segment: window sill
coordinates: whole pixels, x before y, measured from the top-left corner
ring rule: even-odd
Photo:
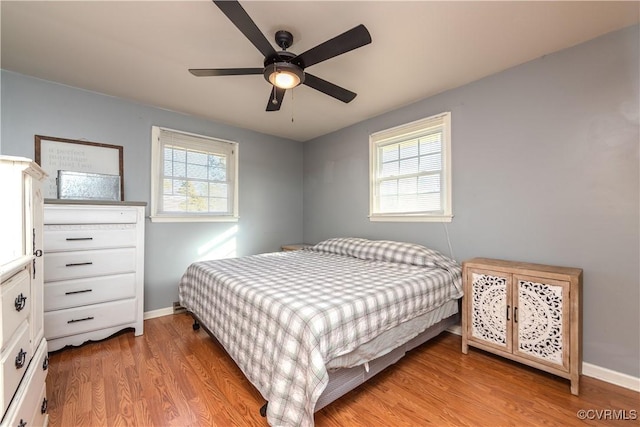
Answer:
[[[372,222],[452,222],[453,215],[439,215],[435,216],[413,215],[370,215],[368,219]]]
[[[238,217],[226,216],[164,216],[149,216],[151,222],[166,222],[164,223],[171,222],[238,222]]]

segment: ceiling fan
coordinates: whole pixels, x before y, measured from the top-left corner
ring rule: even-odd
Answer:
[[[371,43],[371,37],[365,26],[361,24],[299,55],[286,51],[293,44],[293,36],[290,32],[283,30],[277,31],[275,35],[275,41],[282,51],[276,51],[238,1],[220,0],[212,0],[230,20],[265,57],[262,68],[189,69],[189,72],[198,77],[211,76],[256,75],[262,74],[267,81],[274,85],[265,111],[279,111],[286,90],[303,84],[346,103],[350,102],[356,97],[355,93],[306,72],[305,68]]]

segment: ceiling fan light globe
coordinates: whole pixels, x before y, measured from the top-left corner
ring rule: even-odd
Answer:
[[[294,64],[286,62],[278,62],[280,63],[269,64],[265,69],[264,73],[265,79],[275,86],[282,89],[290,89],[296,87],[304,81],[304,74],[301,68]]]
[[[285,71],[277,71],[270,76],[270,80],[273,79],[272,84],[280,88],[285,89],[289,89],[294,87],[299,84],[299,80],[296,75]]]

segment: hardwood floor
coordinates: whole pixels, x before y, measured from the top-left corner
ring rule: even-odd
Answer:
[[[194,333],[189,315],[179,314],[145,321],[145,334],[139,338],[128,332],[106,340],[52,353],[47,383],[49,426],[267,426],[266,420],[258,414],[264,401],[221,347],[202,330]],[[467,356],[460,353],[461,337],[446,333],[411,352],[404,359],[316,414],[316,427],[368,426],[497,426],[640,425],[640,394],[587,377],[582,377],[579,398],[570,394],[570,382],[474,349]],[[581,421],[576,414],[583,409],[591,419]]]

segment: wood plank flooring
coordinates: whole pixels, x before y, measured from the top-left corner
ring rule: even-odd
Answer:
[[[50,427],[87,426],[267,426],[266,420],[258,414],[264,400],[221,347],[202,330],[193,332],[191,318],[184,313],[145,321],[145,334],[137,338],[129,331],[106,340],[52,353],[47,381],[49,423]],[[579,397],[571,395],[568,381],[474,349],[467,356],[460,353],[461,337],[446,333],[411,352],[404,359],[316,414],[316,427],[371,426],[500,426],[640,425],[640,394],[587,377],[582,377]],[[599,419],[580,420],[576,414],[581,410],[589,411],[590,417]]]

